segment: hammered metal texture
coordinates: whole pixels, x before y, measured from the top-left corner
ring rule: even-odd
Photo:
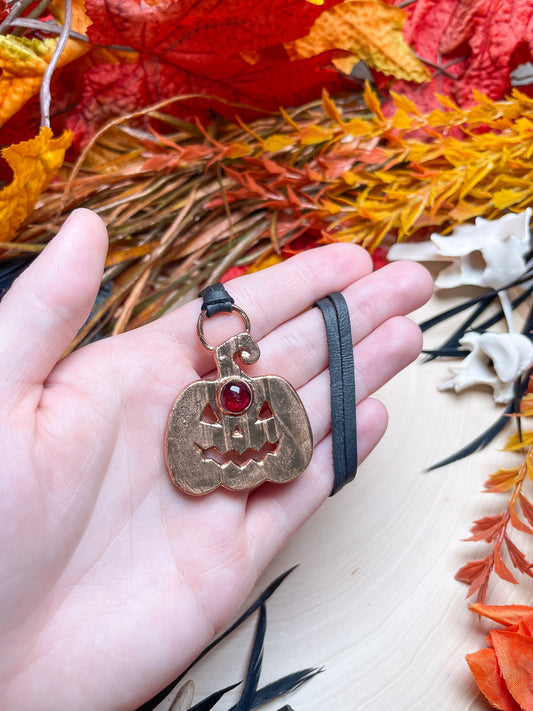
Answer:
[[[166,440],[166,462],[173,481],[183,491],[196,495],[207,493],[220,486],[237,491],[253,488],[266,481],[288,482],[304,471],[312,456],[312,435],[308,418],[300,398],[290,384],[282,378],[272,375],[250,378],[233,359],[237,353],[245,364],[255,362],[259,356],[258,346],[247,332],[232,337],[215,350],[219,376],[213,380],[200,380],[189,385],[177,398],[169,416]],[[252,403],[244,413],[236,415],[225,413],[218,400],[218,393],[223,383],[234,379],[243,380],[252,390]],[[211,415],[205,418],[206,407]]]

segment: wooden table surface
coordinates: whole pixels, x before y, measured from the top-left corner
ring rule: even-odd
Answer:
[[[334,498],[328,500],[273,561],[250,596],[250,601],[282,571],[299,564],[266,605],[268,618],[261,685],[309,665],[323,667],[323,673],[286,698],[263,707],[268,711],[275,711],[288,702],[297,711],[482,711],[487,709],[472,680],[463,656],[484,646],[488,625],[467,609],[466,586],[454,580],[455,571],[467,561],[487,555],[487,544],[460,541],[468,536],[473,519],[503,510],[508,497],[481,492],[485,478],[499,468],[519,464],[522,455],[499,451],[507,439],[504,433],[486,450],[440,470],[425,474],[424,469],[468,442],[502,413],[486,388],[458,394],[437,392],[437,384],[446,378],[449,365],[444,361],[422,364],[419,359],[377,394],[389,409],[390,423],[384,439],[360,468],[355,482]],[[255,617],[230,637],[190,673],[196,688],[195,701],[243,677],[255,625]],[[533,581],[529,579],[517,586],[499,581],[490,582],[488,602],[492,604],[533,603]],[[457,296],[440,294],[414,316],[417,322],[457,301]],[[447,324],[426,336],[425,347],[436,347],[451,328]],[[227,700],[216,705],[216,709],[230,708]],[[525,553],[531,558],[531,538]]]

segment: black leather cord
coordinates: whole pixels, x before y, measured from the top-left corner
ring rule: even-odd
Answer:
[[[333,450],[334,480],[331,496],[337,493],[341,488],[355,477],[357,469],[356,401],[355,394],[355,379],[352,341],[349,311],[344,297],[336,291],[314,304],[321,310],[326,326],[329,360],[331,399],[332,445]]]
[[[218,282],[204,288],[198,295],[203,298],[203,301],[201,309],[206,311],[207,318],[221,312],[232,312],[233,310],[234,299],[229,295],[222,283]]]

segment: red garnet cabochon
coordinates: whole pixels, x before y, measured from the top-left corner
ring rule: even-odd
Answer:
[[[252,393],[250,388],[247,383],[241,380],[234,379],[223,384],[219,392],[219,402],[221,406],[227,413],[236,415],[244,412],[250,406],[252,399]]]

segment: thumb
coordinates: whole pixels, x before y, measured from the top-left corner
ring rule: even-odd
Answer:
[[[31,389],[42,385],[88,316],[97,294],[103,271],[107,249],[107,231],[101,219],[91,210],[80,209],[73,212],[47,247],[14,283],[0,303],[0,387],[4,400],[10,403],[25,396]]]

